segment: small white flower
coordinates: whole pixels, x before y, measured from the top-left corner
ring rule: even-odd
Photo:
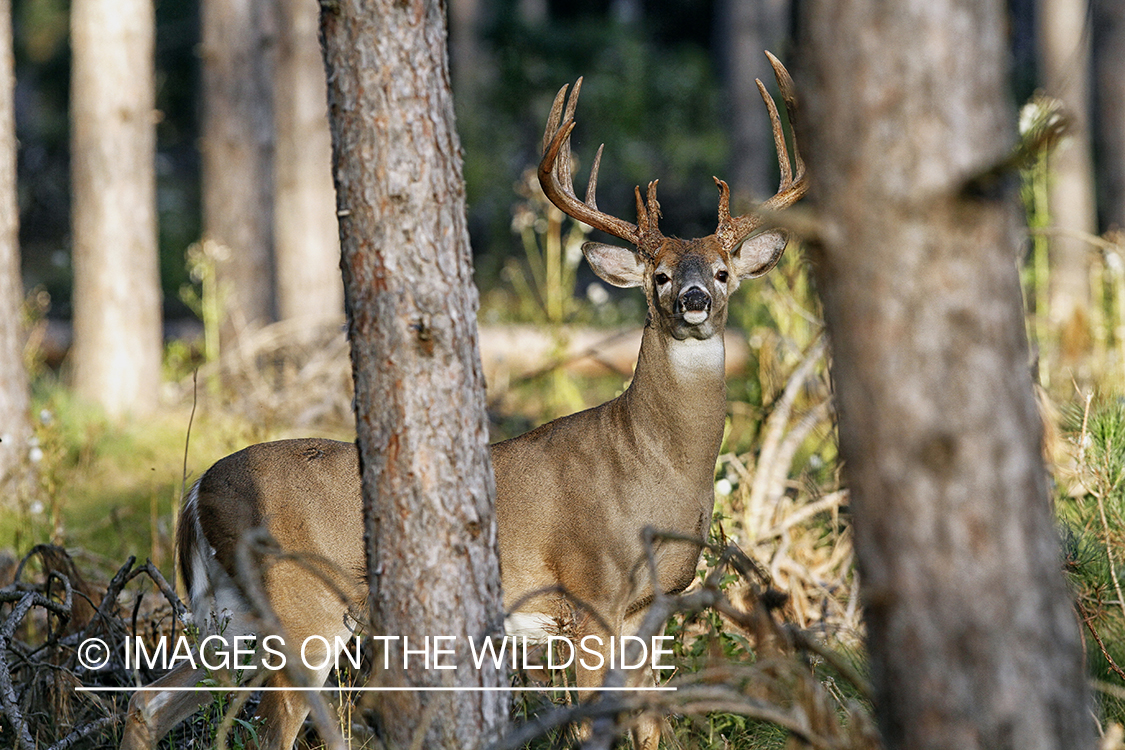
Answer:
[[[1125,268],[1125,264],[1123,264],[1122,257],[1118,253],[1110,251],[1105,253],[1105,262],[1110,271],[1116,275],[1120,276]]]
[[[34,501],[31,505],[29,509],[32,514],[36,515],[43,514],[44,508],[42,502],[38,501]]]
[[[28,455],[29,459],[32,463],[39,463],[43,459],[44,455],[42,449],[36,446],[31,448]]]
[[[732,493],[733,489],[732,483],[727,478],[721,478],[715,482],[715,490],[717,494],[724,497],[728,496]]]

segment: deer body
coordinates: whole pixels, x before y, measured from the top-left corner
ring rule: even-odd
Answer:
[[[726,414],[723,337],[729,297],[743,279],[760,276],[775,266],[786,244],[785,232],[774,230],[751,236],[762,223],[758,216],[729,216],[727,185],[719,181],[719,227],[714,235],[690,241],[660,234],[656,184],[650,183],[646,203],[637,189],[637,225],[600,213],[592,196],[601,150],[594,164],[585,203],[577,200],[570,185],[569,139],[578,84],[560,126],[565,86],[549,118],[539,178],[547,197],[567,214],[628,241],[634,249],[588,242],[582,250],[598,276],[617,287],[642,287],[648,302],[648,316],[633,381],[622,395],[597,407],[562,418],[492,447],[502,580],[509,633],[541,637],[558,632],[577,637],[630,635],[654,594],[642,532],[647,526],[688,540],[655,540],[656,586],[677,593],[691,582],[713,510],[713,480]],[[218,462],[202,476],[182,507],[178,537],[180,565],[198,623],[225,611],[230,621],[209,628],[233,635],[261,630],[235,583],[240,539],[250,531],[264,528],[283,555],[262,569],[262,590],[289,644],[313,635],[347,637],[346,611],[363,604],[366,588],[361,489],[355,445],[310,439],[253,445]],[[133,697],[121,747],[126,750],[147,749],[209,697],[194,693],[139,692]],[[276,750],[290,748],[309,709],[298,693],[267,692],[258,708],[265,721],[261,745]],[[779,209],[800,198],[805,188],[803,164],[795,153],[796,176],[790,168],[775,106],[759,82],[771,114],[782,173],[782,187],[764,208]],[[184,663],[153,687],[192,686],[205,676]],[[660,726],[642,719],[633,735],[637,749],[656,750]],[[579,688],[600,686],[607,664],[598,669],[577,668]],[[770,56],[792,118],[792,84],[780,62]],[[322,685],[328,667],[310,678]]]
[[[505,605],[509,609],[529,593],[559,586],[598,612],[611,626],[640,610],[653,595],[645,567],[641,531],[646,526],[704,539],[711,520],[715,463],[721,442],[726,407],[722,338],[666,344],[650,329],[646,329],[633,384],[619,397],[601,406],[552,422],[525,435],[493,446],[492,456],[497,482],[497,508]],[[688,544],[656,542],[660,586],[667,591],[680,591],[693,580],[699,548]],[[564,596],[553,595],[520,606],[565,623],[572,618],[573,606]],[[693,370],[674,374],[677,358],[690,358]]]

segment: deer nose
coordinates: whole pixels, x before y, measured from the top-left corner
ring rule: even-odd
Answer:
[[[694,286],[682,292],[677,300],[677,304],[681,312],[704,312],[709,311],[711,304],[711,297],[707,292],[698,286]]]
[[[676,303],[677,312],[682,314],[684,321],[691,325],[697,325],[702,323],[708,318],[711,306],[711,297],[706,291],[696,285],[683,291],[678,297]]]

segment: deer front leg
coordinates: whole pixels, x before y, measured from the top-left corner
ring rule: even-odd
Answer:
[[[632,738],[635,750],[657,750],[665,720],[655,712],[645,710],[637,719],[632,730]],[[651,666],[658,663],[653,652],[649,651],[648,665],[627,672],[627,684],[637,687],[656,687],[656,672]],[[623,632],[633,634],[637,633],[648,610],[643,608],[626,617]],[[646,645],[652,648],[653,642],[648,639]]]
[[[172,728],[212,700],[211,693],[201,691],[162,692],[146,690],[134,693],[129,703],[120,750],[151,750]],[[207,676],[203,669],[192,669],[191,664],[185,662],[151,684],[149,688],[193,687]]]
[[[578,634],[579,657],[576,663],[576,675],[580,700],[585,701],[595,700],[598,694],[593,689],[603,686],[611,666],[630,665],[631,661],[625,661],[626,656],[620,634],[624,632],[632,633],[634,629],[627,626],[618,618],[616,631],[612,636],[602,627],[588,623]],[[653,713],[645,713],[638,717],[631,732],[635,750],[657,750],[662,730],[662,720]],[[625,670],[625,685],[631,687],[655,687],[655,674],[647,665]],[[591,729],[590,722],[584,722],[578,732],[583,741],[589,737]]]

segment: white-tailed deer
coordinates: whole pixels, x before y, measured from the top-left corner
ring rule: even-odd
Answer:
[[[590,242],[582,250],[598,276],[617,287],[643,287],[648,303],[648,318],[632,383],[621,396],[600,406],[559,419],[492,447],[503,588],[509,632],[542,637],[561,630],[574,637],[630,634],[654,595],[641,534],[646,526],[703,541],[714,509],[713,482],[726,411],[723,338],[729,298],[742,280],[763,275],[777,264],[788,239],[782,230],[753,233],[763,225],[762,212],[779,210],[797,201],[806,190],[805,168],[795,148],[790,162],[776,105],[759,80],[758,85],[769,112],[781,171],[781,189],[752,215],[730,216],[728,186],[719,179],[719,222],[715,234],[694,241],[667,237],[660,232],[656,182],[649,183],[646,201],[636,189],[637,225],[599,211],[594,195],[601,148],[593,164],[585,202],[576,199],[571,182],[570,138],[581,79],[564,107],[566,87],[560,90],[549,117],[538,175],[547,197],[566,214],[630,243],[630,249]],[[251,529],[264,528],[283,552],[328,559],[339,573],[333,587],[289,559],[263,570],[264,593],[289,638],[348,636],[340,590],[356,604],[365,594],[361,487],[355,445],[323,440],[291,440],[251,446],[216,463],[199,480],[181,508],[178,560],[198,623],[224,608],[234,614],[226,633],[254,632],[256,628],[234,582],[238,541]],[[139,692],[131,700],[122,748],[148,748],[209,697],[199,693]],[[290,748],[309,709],[298,693],[270,692],[261,700],[265,748]],[[679,592],[692,581],[701,547],[689,543],[657,541],[654,549],[659,587],[668,592]],[[184,664],[154,684],[161,687],[195,685],[204,675]],[[795,105],[792,81],[781,62],[769,55],[792,122]],[[637,748],[656,748],[660,725],[648,720],[633,734]],[[577,671],[579,687],[597,687],[605,669]],[[322,684],[328,668],[313,677]]]

